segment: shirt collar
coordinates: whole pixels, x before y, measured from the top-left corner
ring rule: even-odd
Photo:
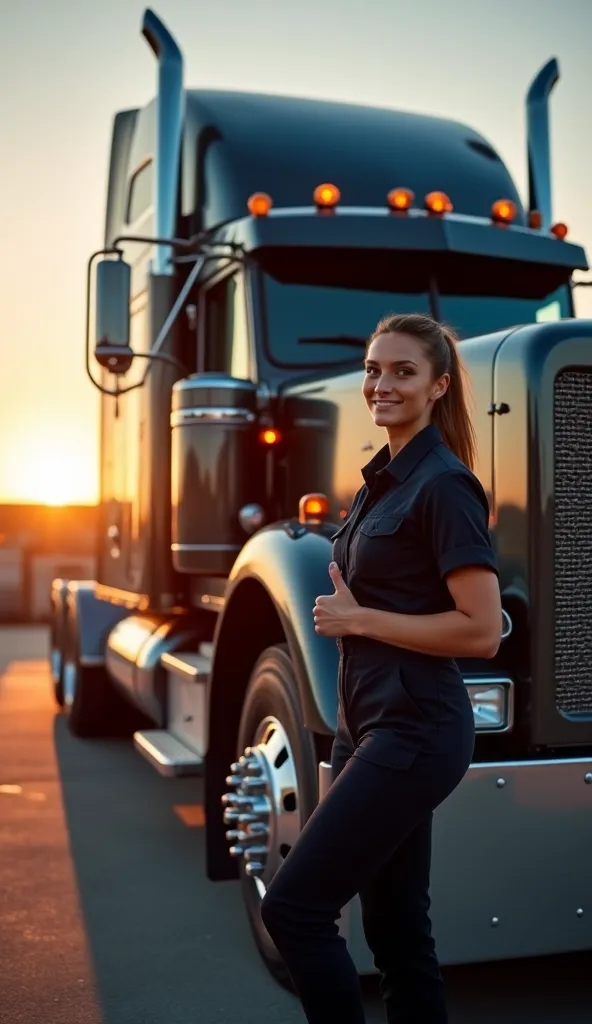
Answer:
[[[371,486],[377,476],[387,472],[399,482],[403,482],[430,450],[442,443],[442,436],[436,424],[430,424],[414,435],[395,456],[391,459],[388,444],[383,447],[362,470],[362,475],[367,485]]]

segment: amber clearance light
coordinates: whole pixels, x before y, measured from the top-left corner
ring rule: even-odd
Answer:
[[[316,187],[313,194],[314,203],[320,209],[332,209],[336,207],[341,198],[341,194],[339,188],[333,184],[329,183],[323,183]]]
[[[247,202],[247,206],[250,213],[256,217],[262,217],[267,216],[273,205],[272,198],[267,194],[262,192],[258,192],[251,195]]]
[[[415,195],[410,189],[402,188],[397,188],[390,191],[387,196],[387,202],[392,211],[396,211],[405,212],[411,208],[415,199]]]
[[[513,201],[506,199],[500,199],[493,203],[491,210],[491,219],[495,222],[501,224],[509,224],[514,221],[517,215],[517,209],[516,205]]]
[[[566,224],[561,222],[557,222],[550,229],[551,234],[556,238],[560,240],[564,240],[568,233],[568,228]]]
[[[438,215],[453,212],[453,205],[447,194],[439,191],[433,191],[426,195],[424,202],[426,208],[430,213]]]
[[[262,444],[270,447],[279,444],[281,440],[281,432],[275,428],[269,427],[261,430],[259,435],[259,439]]]
[[[540,211],[536,210],[531,210],[528,214],[528,224],[530,228],[537,230],[541,229],[542,225],[542,215]]]
[[[329,502],[327,497],[321,493],[311,493],[301,497],[299,503],[299,523],[320,523],[329,512]]]

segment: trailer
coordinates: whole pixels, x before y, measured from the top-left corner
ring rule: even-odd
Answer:
[[[113,127],[104,248],[89,259],[86,366],[101,395],[101,504],[97,580],[53,582],[52,664],[55,696],[77,737],[132,734],[136,748],[162,775],[204,775],[208,878],[217,881],[239,878],[254,939],[271,972],[286,982],[286,970],[260,919],[261,896],[330,783],[328,761],[336,723],[338,645],[315,633],[311,611],[316,595],[332,590],[327,571],[334,536],[359,485],[360,468],[383,443],[360,398],[361,362],[369,330],[387,312],[427,311],[456,327],[471,378],[479,456],[477,472],[489,498],[491,536],[499,559],[504,635],[494,660],[460,662],[474,712],[478,741],[465,781],[435,814],[431,915],[443,965],[592,949],[592,902],[587,860],[592,841],[592,458],[592,322],[574,318],[572,272],[587,269],[586,255],[552,214],[548,107],[559,68],[553,59],[535,77],[527,95],[529,198],[524,203],[502,159],[486,139],[461,123],[397,111],[277,96],[184,88],[182,51],[158,17],[147,9],[142,29],[159,67],[157,95],[146,107],[118,112]],[[355,899],[342,914],[341,928],[361,975],[374,971]]]

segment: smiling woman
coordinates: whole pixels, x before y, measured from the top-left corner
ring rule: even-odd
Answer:
[[[97,461],[89,453],[89,446],[86,438],[74,436],[70,433],[56,431],[52,433],[38,433],[28,438],[12,439],[10,449],[0,453],[4,467],[1,478],[0,502],[17,502],[38,503],[56,506],[71,504],[94,504],[97,500]]]

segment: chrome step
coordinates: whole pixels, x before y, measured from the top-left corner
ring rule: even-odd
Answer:
[[[160,662],[166,671],[184,680],[199,683],[208,683],[212,658],[212,645],[203,643],[200,647],[199,652],[187,652],[165,653],[161,655]]]
[[[134,733],[134,744],[139,753],[162,775],[167,777],[197,775],[201,774],[203,759],[178,739],[165,730],[145,730]]]

